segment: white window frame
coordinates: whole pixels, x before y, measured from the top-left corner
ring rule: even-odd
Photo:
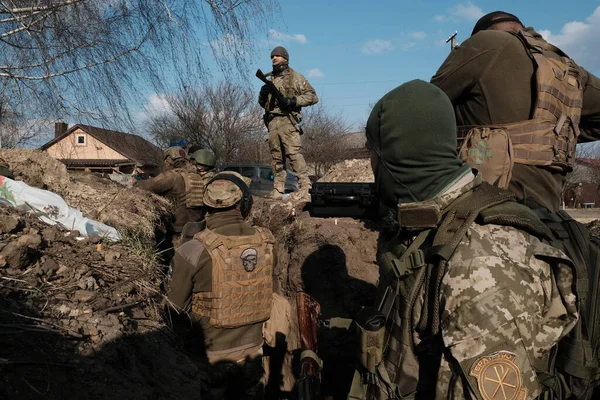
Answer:
[[[87,145],[87,141],[86,134],[76,134],[76,145],[79,146],[85,146]],[[82,137],[83,137],[83,143],[79,143],[79,138]]]

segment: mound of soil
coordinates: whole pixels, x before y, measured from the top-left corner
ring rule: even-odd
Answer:
[[[165,322],[161,284],[164,277],[145,242],[129,235],[126,242],[119,244],[98,243],[99,238],[77,239],[76,234],[44,225],[32,216],[10,209],[0,209],[0,398],[53,398],[128,399],[197,398],[208,372],[200,363],[194,362]],[[385,242],[386,223],[346,219],[311,218],[307,210],[308,196],[298,193],[278,201],[256,197],[250,220],[255,224],[268,227],[276,237],[277,264],[274,274],[276,292],[282,295],[283,325],[272,347],[265,348],[270,375],[267,384],[267,398],[292,398],[298,370],[299,347],[295,295],[301,289],[320,301],[323,321],[335,317],[352,318],[362,305],[371,305],[379,272],[375,262],[377,249]],[[44,176],[42,183],[62,196],[89,216],[122,229],[154,229],[156,199],[146,192],[141,195],[90,174],[67,174],[63,180],[60,164],[50,167],[58,172],[54,180]],[[352,331],[319,326],[319,352],[324,362],[322,393],[344,399],[352,377],[356,344]],[[359,160],[334,167],[324,180],[369,181],[369,161]],[[29,176],[26,168],[19,169],[10,155],[1,154],[24,180],[34,182],[36,171]],[[365,174],[353,180],[351,173],[364,170]],[[53,173],[41,163],[42,175]],[[145,213],[136,220],[132,217],[136,213]]]
[[[324,176],[318,181],[323,182],[374,182],[374,177],[369,159],[352,159],[350,160],[345,160],[332,166]]]
[[[139,189],[125,187],[109,180],[90,173],[78,172],[68,172],[64,165],[44,152],[37,150],[0,150],[0,157],[6,161],[17,178],[32,186],[52,191],[63,197],[70,206],[80,209],[86,217],[98,220],[111,226],[122,232],[142,237],[148,240],[153,240],[156,226],[164,225],[161,221],[166,220],[169,211],[170,203],[164,198]]]
[[[161,284],[165,275],[152,257],[134,243],[113,244],[100,242],[100,237],[78,238],[76,233],[63,230],[56,226],[49,227],[30,215],[13,209],[0,208],[0,398],[62,398],[117,399],[182,398],[199,391],[206,374],[180,350],[180,344],[163,322]]]

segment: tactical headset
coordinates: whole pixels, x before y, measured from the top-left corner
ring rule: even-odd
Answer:
[[[208,182],[206,186],[217,180],[227,180],[235,184],[242,192],[242,198],[240,201],[240,209],[242,216],[244,219],[248,216],[253,204],[253,198],[251,193],[248,187],[244,181],[236,176],[231,174],[224,173],[222,174],[217,174]]]

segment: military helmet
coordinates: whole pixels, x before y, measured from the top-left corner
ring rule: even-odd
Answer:
[[[242,176],[238,172],[226,171],[217,174],[209,181],[205,188],[203,200],[205,205],[212,208],[219,209],[232,207],[241,202],[240,211],[245,219],[249,213],[252,206],[253,199],[248,187],[251,180]]]
[[[283,47],[282,46],[278,46],[274,48],[271,53],[271,58],[274,56],[280,56],[284,58],[289,61],[289,54],[287,50]]]
[[[174,160],[187,157],[187,153],[186,152],[182,147],[178,146],[171,146],[164,151],[163,155],[163,159],[172,158],[170,159]]]
[[[190,154],[190,158],[193,162],[207,167],[214,168],[216,164],[216,158],[215,154],[211,151],[207,149],[200,149]]]

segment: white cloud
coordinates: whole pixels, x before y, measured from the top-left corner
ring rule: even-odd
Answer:
[[[269,36],[274,39],[278,40],[282,42],[296,42],[302,44],[306,44],[308,41],[304,34],[288,34],[280,32],[274,29],[269,29]]]
[[[466,3],[461,3],[453,7],[448,9],[446,15],[436,15],[434,18],[435,21],[440,22],[447,22],[447,21],[456,23],[462,21],[467,21],[474,22],[484,15],[482,9],[471,2]]]
[[[572,21],[565,24],[560,31],[560,33],[554,34],[549,30],[540,30],[539,33],[549,42],[560,48],[576,61],[580,65],[594,72],[600,70],[600,40],[600,6],[598,6],[590,16],[586,18],[585,22],[577,21]]]
[[[148,103],[144,106],[145,110],[149,113],[157,114],[161,114],[170,111],[170,107],[167,98],[165,94],[153,93],[148,98]]]
[[[421,31],[416,31],[418,32],[413,32],[409,33],[409,36],[414,39],[417,40],[422,40],[426,38],[427,36],[427,34],[425,32]]]
[[[314,69],[310,69],[307,74],[308,77],[321,78],[325,77],[325,75],[317,68],[312,68]]]
[[[361,49],[362,52],[369,55],[380,54],[384,52],[390,51],[392,49],[392,45],[391,41],[387,40],[376,39],[376,40],[367,41],[362,44]]]
[[[135,120],[142,124],[148,122],[152,116],[159,116],[167,113],[171,111],[166,95],[161,93],[153,93],[147,97],[147,102],[144,106],[143,111],[138,112],[135,117]]]
[[[449,10],[452,15],[459,18],[469,21],[476,21],[484,15],[483,11],[477,6],[470,2],[465,4],[460,4],[453,8]]]

